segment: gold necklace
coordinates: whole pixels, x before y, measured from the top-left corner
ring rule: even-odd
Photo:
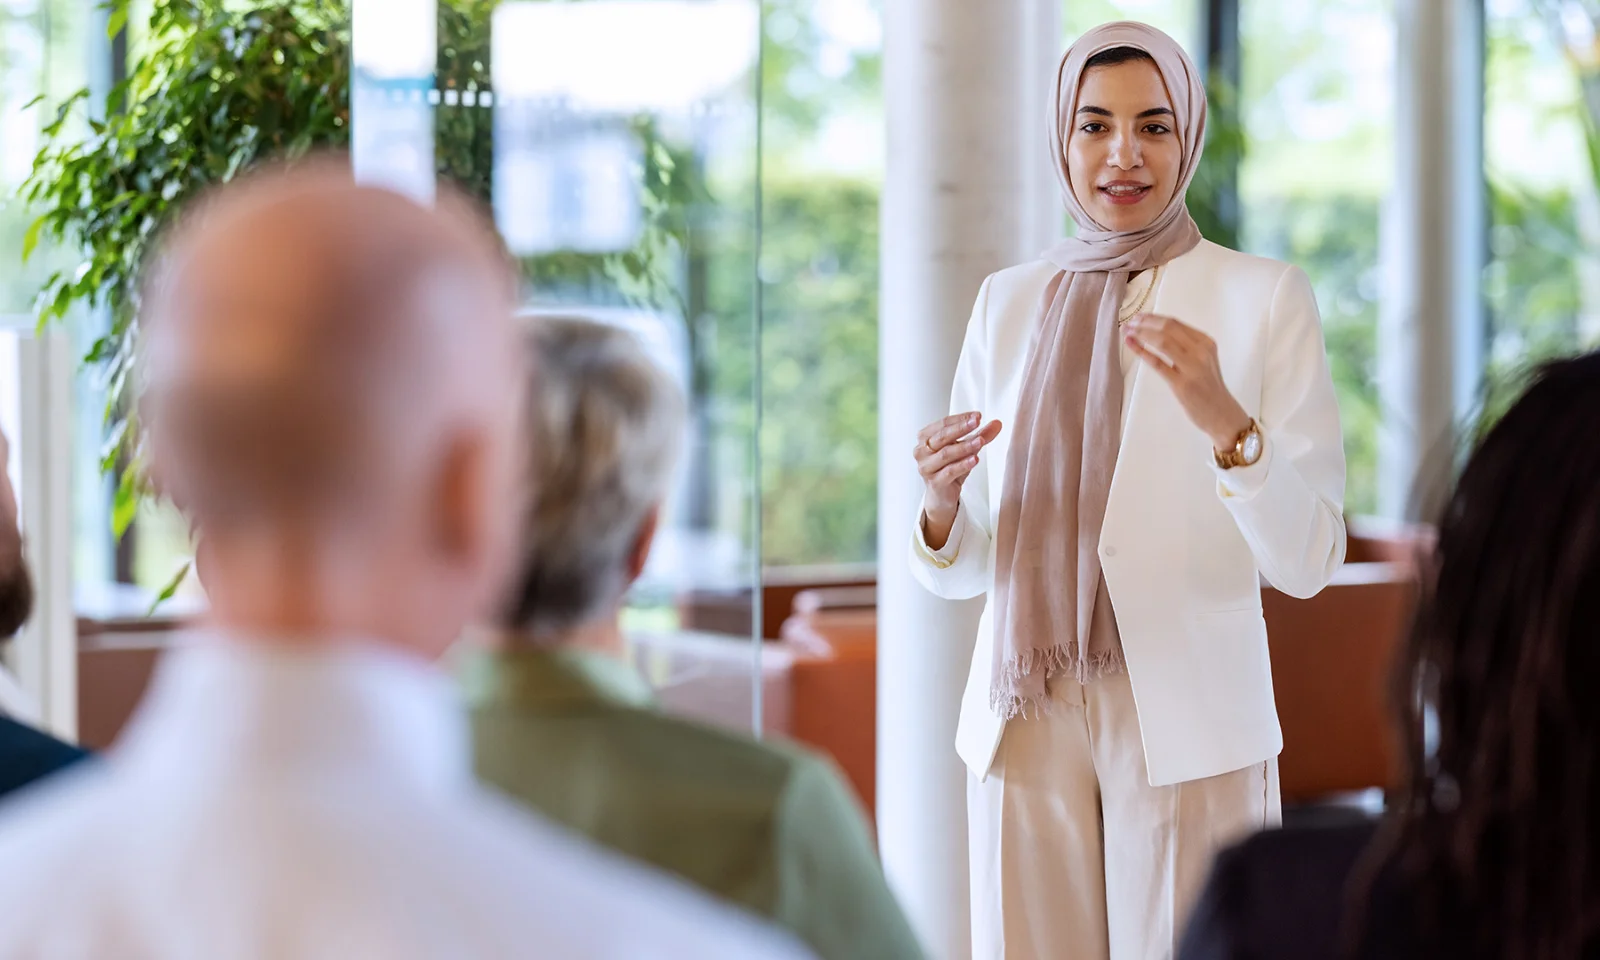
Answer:
[[[1125,313],[1119,312],[1118,325],[1123,325],[1142,312],[1149,301],[1159,281],[1159,272],[1161,268],[1158,264],[1152,271],[1149,284],[1131,309]]]

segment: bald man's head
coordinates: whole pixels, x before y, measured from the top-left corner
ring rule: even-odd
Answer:
[[[432,211],[390,191],[355,185],[346,164],[326,161],[294,172],[274,171],[213,193],[183,219],[156,263],[144,300],[144,414],[157,482],[202,523],[288,511],[343,509],[348,498],[370,489],[375,473],[401,468],[432,421],[462,416],[465,409],[508,400],[480,387],[511,389],[508,359],[516,353],[511,326],[515,280],[488,226],[448,190]]]
[[[144,354],[141,408],[152,479],[206,535],[294,526],[305,532],[355,527],[381,533],[406,524],[443,524],[447,529],[418,531],[418,549],[476,533],[454,530],[449,497],[504,495],[511,462],[523,361],[512,319],[516,277],[487,221],[447,188],[431,210],[387,190],[356,185],[346,163],[331,160],[260,174],[215,192],[186,214],[155,260],[141,306]],[[469,453],[477,459],[452,474],[451,458]]]

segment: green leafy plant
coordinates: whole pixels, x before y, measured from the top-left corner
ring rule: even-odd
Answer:
[[[1240,215],[1238,197],[1238,174],[1246,151],[1247,141],[1239,107],[1239,94],[1236,88],[1220,75],[1213,75],[1207,82],[1209,110],[1205,144],[1198,169],[1186,195],[1190,211],[1203,236],[1215,243],[1237,250],[1240,246]]]
[[[299,156],[314,148],[342,146],[348,142],[349,30],[345,4],[326,0],[291,0],[241,8],[207,0],[156,0],[152,7],[142,52],[79,137],[71,121],[88,106],[89,91],[80,91],[61,105],[45,132],[45,143],[22,190],[25,201],[41,212],[23,241],[25,258],[45,236],[82,251],[81,264],[51,275],[36,301],[40,323],[64,319],[76,305],[106,307],[110,327],[83,359],[106,376],[108,438],[101,466],[108,471],[122,467],[112,520],[119,536],[134,517],[141,494],[135,426],[129,402],[130,376],[137,343],[138,276],[148,249],[170,214],[208,185],[228,180],[262,158]],[[127,24],[128,3],[120,0],[111,7],[110,30],[114,35]]]

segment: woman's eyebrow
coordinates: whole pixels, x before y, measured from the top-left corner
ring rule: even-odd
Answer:
[[[1174,112],[1171,108],[1162,106],[1148,109],[1137,114],[1137,118],[1141,119],[1156,116],[1175,116]],[[1106,108],[1090,105],[1079,107],[1077,113],[1082,114],[1088,114],[1105,117],[1113,117],[1113,112]]]

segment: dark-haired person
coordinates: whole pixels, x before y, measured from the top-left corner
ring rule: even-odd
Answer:
[[[8,474],[9,440],[0,432],[0,643],[14,635],[30,617],[33,601],[33,586],[23,551],[16,498]],[[5,795],[83,759],[87,754],[81,750],[0,713],[0,797]]]
[[[1080,229],[1037,261],[997,272],[981,285],[956,373],[950,416],[922,430],[914,454],[927,489],[912,548],[912,568],[925,587],[948,599],[989,595],[960,712],[956,749],[970,769],[968,804],[974,958],[1156,960],[1169,957],[1216,849],[1280,818],[1275,759],[1281,748],[1260,596],[1261,577],[1295,597],[1318,593],[1343,561],[1345,468],[1337,406],[1313,292],[1302,270],[1204,242],[1184,203],[1204,142],[1206,106],[1202,77],[1172,38],[1143,24],[1115,23],[1090,30],[1067,51],[1057,73],[1049,140],[1066,206]]]
[[[922,953],[883,876],[862,811],[834,767],[799,747],[718,730],[660,713],[648,685],[629,665],[619,617],[626,592],[645,566],[684,427],[683,399],[677,387],[628,331],[579,318],[540,318],[531,327],[534,368],[528,419],[534,498],[522,534],[522,565],[505,614],[501,649],[468,665],[478,776],[538,811],[612,848],[665,870],[796,933],[822,960],[911,960]]]
[[[1222,856],[1181,951],[1183,960],[1315,960],[1319,958],[1491,960],[1600,957],[1600,594],[1600,352],[1548,365],[1472,455],[1445,510],[1414,629],[1395,672],[1393,691],[1400,734],[1408,747],[1405,784],[1380,825],[1279,831],[1261,835]],[[1435,733],[1431,752],[1421,735],[1426,718]]]

